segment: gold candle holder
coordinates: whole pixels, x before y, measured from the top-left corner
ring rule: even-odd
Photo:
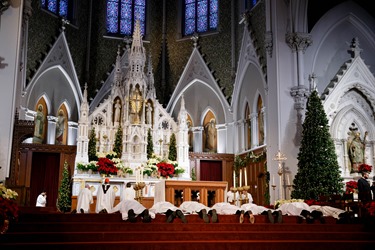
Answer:
[[[233,201],[231,202],[232,206],[234,204],[236,204],[236,196],[237,188],[235,187],[231,187],[230,190],[233,194]]]
[[[248,194],[247,196],[249,189],[250,191],[250,186],[243,186],[244,195],[243,204],[249,203],[249,201]]]
[[[136,200],[140,203],[142,204],[143,198],[143,189],[145,186],[145,182],[139,182],[135,184],[133,188],[134,188],[135,192],[135,200]]]

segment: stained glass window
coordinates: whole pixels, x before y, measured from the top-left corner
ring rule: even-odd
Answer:
[[[201,33],[209,31],[216,30],[218,25],[218,0],[185,0],[184,9],[184,35],[191,35],[196,32]]]
[[[73,6],[72,1],[74,0],[41,0],[41,4],[42,8],[57,15],[65,18],[71,20],[69,17],[69,11],[68,7],[72,7]]]
[[[141,26],[141,32],[143,36],[145,33],[145,26],[146,4],[146,0],[107,0],[107,16],[106,21],[107,33],[109,34],[130,36],[133,32],[136,20],[139,19]]]

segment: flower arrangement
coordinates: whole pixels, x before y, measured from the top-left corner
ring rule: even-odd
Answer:
[[[368,215],[371,216],[375,217],[375,201],[372,201],[367,203],[366,202],[365,207],[367,210]]]
[[[173,164],[165,162],[159,162],[157,165],[159,174],[161,177],[165,177],[165,178],[169,177],[173,177],[175,172],[175,169]]]
[[[115,164],[111,159],[104,157],[100,158],[99,157],[97,164],[99,173],[107,175],[107,176],[113,174],[111,175],[117,174],[118,169]]]
[[[77,165],[77,169],[83,171],[87,171],[92,170],[94,172],[98,171],[97,161],[90,161],[90,162],[86,164],[81,162],[78,162]]]
[[[18,217],[18,206],[15,200],[18,196],[18,193],[10,189],[8,189],[3,185],[5,184],[0,184],[0,221],[5,220],[16,220]]]
[[[372,170],[372,166],[367,164],[361,164],[358,169],[358,170],[360,173],[365,172],[369,172],[369,174]]]
[[[144,168],[143,173],[153,177],[173,177],[184,173],[185,169],[179,166],[178,165],[177,161],[172,161],[168,159],[163,159],[159,156],[155,154],[153,154],[151,158],[149,158],[147,162],[147,166]]]
[[[132,175],[133,173],[133,169],[129,167],[124,167],[126,166],[119,168],[118,169],[117,176],[120,177],[126,177],[126,174]]]
[[[346,192],[347,194],[352,193],[357,193],[358,191],[358,185],[357,181],[349,181],[347,182],[346,183]]]

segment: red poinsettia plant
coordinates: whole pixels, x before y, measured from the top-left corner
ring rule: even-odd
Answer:
[[[375,201],[370,201],[372,202],[369,202],[365,204],[365,209],[366,207],[369,216],[374,216],[375,218]]]
[[[352,193],[357,193],[358,188],[358,184],[357,181],[349,181],[347,182],[346,183],[346,192],[347,194]]]
[[[8,189],[2,184],[0,184],[0,222],[3,220],[17,220],[18,216],[18,210],[19,212],[18,206],[15,200],[17,199],[18,193],[10,189]]]
[[[369,174],[372,170],[372,166],[367,164],[361,164],[358,169],[358,170],[360,173],[365,172],[369,172]]]
[[[175,170],[174,165],[166,162],[159,162],[157,165],[159,175],[162,177],[173,177],[174,175]]]
[[[117,174],[118,169],[113,161],[105,157],[101,157],[103,158],[99,158],[97,164],[99,173],[102,174],[109,175],[113,174],[111,175]]]

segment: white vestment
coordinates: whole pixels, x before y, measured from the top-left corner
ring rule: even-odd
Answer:
[[[128,218],[128,211],[132,208],[136,216],[142,213],[147,208],[142,205],[142,204],[135,200],[123,200],[114,207],[109,213],[114,213],[119,211],[122,215],[122,219],[125,220],[129,219]],[[155,213],[151,211],[151,208],[149,211],[149,214],[153,220],[155,217]]]
[[[283,215],[291,215],[300,216],[302,210],[306,210],[310,212],[312,211],[312,210],[308,204],[304,202],[292,202],[290,203],[286,203],[281,205],[277,210],[281,211]]]
[[[46,201],[47,203],[46,199],[46,196],[44,196],[41,194],[37,197],[36,206],[37,207],[46,207]]]
[[[179,207],[180,210],[185,214],[195,214],[199,212],[203,209],[207,209],[206,210],[208,213],[211,209],[211,208],[206,206],[203,204],[196,201],[184,201]]]
[[[96,208],[95,212],[98,213],[104,209],[109,213],[113,208],[116,195],[114,189],[113,191],[113,186],[112,186],[108,184],[104,184],[100,186],[99,186],[97,194],[96,204]]]
[[[274,210],[267,208],[263,206],[261,206],[251,203],[245,203],[247,204],[243,204],[240,209],[241,210],[246,211],[244,212],[250,211],[253,213],[251,214],[258,215],[263,213],[261,212],[267,211],[269,210],[274,211]]]
[[[120,197],[120,201],[127,200],[134,200],[135,198],[135,191],[133,187],[125,187],[123,190],[123,191]]]
[[[90,204],[93,204],[93,196],[91,190],[85,187],[80,192],[77,198],[77,209],[76,207],[77,213],[81,213],[80,209],[83,209],[85,213],[90,213]]]
[[[217,203],[212,206],[211,209],[215,209],[217,213],[217,214],[226,215],[232,215],[237,213],[237,211],[241,210],[241,208],[235,205],[233,205],[229,203],[225,202],[220,202],[222,203]]]
[[[169,210],[175,211],[179,209],[179,208],[175,206],[171,203],[166,201],[161,201],[154,203],[154,204],[149,210],[149,211],[154,213],[155,214],[163,214],[167,212]]]
[[[340,219],[339,215],[342,213],[345,213],[345,210],[344,210],[337,208],[329,206],[312,205],[310,206],[311,210],[315,210],[319,211],[323,213],[323,216],[329,216],[333,217],[337,219]]]

